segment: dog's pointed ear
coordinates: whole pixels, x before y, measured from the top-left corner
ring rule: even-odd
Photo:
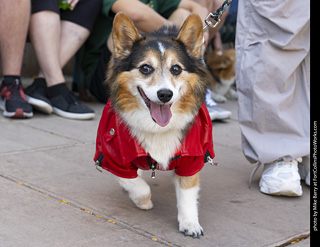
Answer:
[[[201,49],[203,42],[203,24],[199,15],[195,14],[190,14],[186,19],[178,34],[177,40],[181,41],[186,47],[187,52],[192,56],[196,57],[200,57],[201,55]]]
[[[114,19],[112,36],[113,34],[114,52],[115,56],[118,57],[128,53],[131,49],[133,45],[134,42],[142,38],[141,37],[141,36],[131,20],[130,19],[125,13],[121,12],[119,12]]]

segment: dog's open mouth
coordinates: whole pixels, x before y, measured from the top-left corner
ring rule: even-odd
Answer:
[[[138,86],[138,90],[146,105],[149,108],[152,119],[159,125],[162,127],[165,127],[169,123],[172,116],[171,109],[170,110],[171,104],[158,104],[150,100],[146,95],[143,90],[139,87]]]

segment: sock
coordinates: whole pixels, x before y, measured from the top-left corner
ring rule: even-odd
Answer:
[[[5,84],[9,84],[16,83],[21,84],[21,81],[20,76],[10,75],[6,75],[2,77],[2,82]]]
[[[46,88],[47,94],[49,98],[52,98],[59,95],[65,95],[69,94],[69,90],[66,83],[64,82],[62,83],[60,83],[56,85],[52,86]]]
[[[33,84],[37,86],[38,87],[42,87],[47,88],[46,82],[45,78],[37,77],[36,79],[35,77]]]

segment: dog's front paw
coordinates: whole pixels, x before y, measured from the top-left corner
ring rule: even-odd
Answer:
[[[234,100],[238,100],[238,95],[236,91],[233,89],[231,87],[225,95],[228,99]]]
[[[212,99],[217,102],[219,103],[223,103],[227,101],[227,98],[225,96],[212,92]]]
[[[153,208],[153,204],[151,200],[150,199],[148,200],[144,200],[136,201],[135,203],[137,207],[143,210],[149,210]]]
[[[184,233],[185,236],[192,236],[194,238],[200,238],[201,234],[203,236],[204,234],[203,229],[199,223],[200,222],[180,222],[179,227],[180,232]]]

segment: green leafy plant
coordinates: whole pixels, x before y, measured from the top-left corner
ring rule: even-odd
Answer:
[[[59,0],[59,8],[63,10],[67,10],[67,9],[71,10],[71,5],[66,1],[68,0]]]

